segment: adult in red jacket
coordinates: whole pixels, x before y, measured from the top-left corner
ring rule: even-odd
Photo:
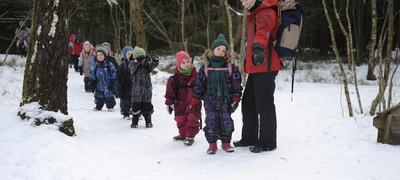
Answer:
[[[79,33],[75,34],[71,34],[69,37],[69,50],[70,60],[70,64],[73,65],[76,72],[79,72],[78,61],[79,56],[83,49],[83,46],[84,40],[81,34]]]
[[[273,150],[276,148],[276,115],[274,102],[275,78],[280,68],[280,59],[277,53],[273,47],[272,41],[276,38],[277,30],[277,17],[276,10],[278,6],[278,0],[243,0],[242,5],[249,10],[247,17],[246,31],[247,45],[245,64],[245,72],[249,73],[246,86],[243,97],[242,104],[243,123],[241,140],[234,142],[235,147],[251,146],[250,151],[255,153]]]

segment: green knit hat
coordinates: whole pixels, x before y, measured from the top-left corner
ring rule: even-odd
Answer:
[[[146,56],[146,54],[143,48],[136,46],[133,51],[133,58],[136,58],[142,56]]]
[[[226,47],[228,50],[229,48],[229,47],[228,43],[225,38],[223,34],[221,32],[218,36],[218,38],[214,40],[211,46],[211,48],[212,50],[221,45],[227,46]]]

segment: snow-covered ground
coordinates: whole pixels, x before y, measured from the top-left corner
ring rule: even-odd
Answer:
[[[178,133],[172,115],[167,114],[164,105],[165,80],[170,75],[162,71],[153,76],[154,129],[146,129],[142,120],[139,129],[131,129],[129,121],[123,120],[118,107],[112,112],[105,111],[95,112],[91,110],[94,106],[93,94],[83,92],[83,78],[71,70],[69,76],[68,87],[69,113],[74,119],[77,136],[69,137],[57,131],[54,126],[42,126],[33,128],[29,123],[20,120],[16,115],[22,88],[23,68],[0,67],[0,180],[97,180],[110,179],[114,180],[133,179],[256,179],[328,179],[353,180],[357,179],[396,180],[400,177],[400,147],[376,143],[377,129],[372,126],[372,116],[357,113],[356,118],[347,118],[347,109],[341,85],[304,82],[296,82],[295,87],[294,101],[290,102],[290,72],[283,72],[278,75],[276,94],[275,93],[278,121],[278,147],[275,151],[258,154],[250,153],[247,148],[235,148],[235,152],[229,154],[219,150],[216,155],[210,156],[205,153],[208,146],[202,131],[198,134],[192,147],[186,147],[181,143],[172,141],[172,137]],[[360,87],[364,111],[368,111],[370,102],[376,94],[378,88],[374,85],[364,85]],[[236,141],[240,137],[242,127],[240,110],[233,114],[236,129],[233,136]],[[396,78],[396,86],[395,103],[400,101],[399,78]],[[320,72],[321,76],[334,73],[335,68],[331,66]],[[307,79],[305,72],[299,70],[298,79]],[[355,98],[352,106],[358,111]],[[361,67],[359,72],[365,72],[365,67]],[[351,97],[355,97],[353,89]]]

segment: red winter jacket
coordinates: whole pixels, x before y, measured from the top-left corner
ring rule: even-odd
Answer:
[[[71,34],[69,38],[69,54],[71,55],[80,56],[81,51],[82,53],[83,48],[83,44],[82,40],[81,42],[76,42],[76,34]]]
[[[246,31],[247,45],[245,64],[245,72],[250,73],[258,73],[274,71],[278,72],[281,68],[280,62],[280,58],[272,45],[272,56],[271,61],[272,66],[270,66],[268,61],[269,47],[269,38],[272,37],[275,41],[277,34],[278,21],[275,9],[277,8],[278,4],[278,0],[265,0],[254,10],[250,11],[247,15]],[[261,44],[264,48],[264,56],[265,58],[264,63],[256,66],[252,63],[253,49],[252,51],[253,43]]]
[[[174,76],[169,77],[167,84],[165,97],[166,99],[165,104],[168,105],[174,104],[174,108],[175,116],[184,116],[189,114],[190,112],[189,106],[190,106],[193,95],[192,90],[193,92],[193,85],[196,78],[196,70],[193,66],[192,74],[189,76],[184,76],[179,73],[177,69],[176,69],[174,74],[178,76],[180,85],[178,91],[175,87],[175,81],[173,77]],[[196,112],[194,115],[198,117],[200,116],[200,112]]]

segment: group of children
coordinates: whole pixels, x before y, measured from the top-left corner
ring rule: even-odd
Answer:
[[[183,50],[176,53],[176,65],[173,75],[168,78],[165,97],[165,102],[167,110],[170,114],[174,113],[179,134],[173,137],[173,141],[181,141],[188,146],[192,145],[201,127],[201,109],[203,100],[206,114],[204,132],[209,146],[207,150],[207,154],[215,154],[218,148],[217,141],[221,140],[222,144],[221,148],[227,152],[233,152],[234,150],[230,143],[234,125],[231,115],[237,108],[242,96],[241,76],[237,67],[230,63],[229,46],[224,36],[220,34],[203,57],[204,63],[197,72],[193,65],[189,54]],[[119,97],[121,112],[123,118],[132,120],[131,128],[137,128],[140,115],[144,117],[147,129],[153,127],[151,116],[154,110],[152,103],[152,86],[150,74],[159,63],[158,58],[147,56],[145,50],[139,47],[126,46],[121,50],[122,58],[121,63],[116,67],[109,58],[109,50],[103,46],[96,47],[95,52],[89,42],[85,42],[79,61],[79,66],[84,75],[85,90],[94,92],[96,106],[94,110],[101,110],[104,105],[112,111],[116,103],[114,97]]]

